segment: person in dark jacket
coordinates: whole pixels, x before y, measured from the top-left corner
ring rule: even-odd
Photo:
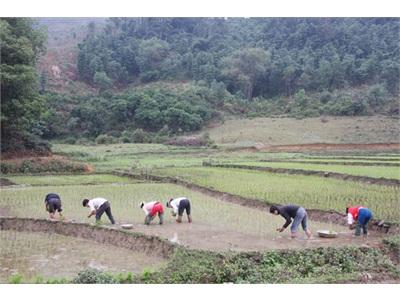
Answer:
[[[50,193],[46,195],[45,199],[45,203],[46,211],[49,212],[49,218],[51,219],[55,219],[55,214],[57,211],[61,220],[63,217],[61,213],[62,211],[62,207],[61,200],[59,195],[54,193]]]
[[[294,205],[278,206],[272,205],[270,208],[270,213],[277,215],[281,215],[286,221],[282,227],[277,229],[277,231],[282,232],[292,223],[291,229],[291,237],[294,238],[297,236],[297,231],[301,222],[302,227],[306,234],[309,239],[312,235],[307,223],[307,214],[306,210],[302,207]],[[291,222],[293,218],[293,223]]]

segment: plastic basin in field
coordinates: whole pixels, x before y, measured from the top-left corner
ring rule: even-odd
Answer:
[[[123,224],[120,226],[124,229],[132,229],[133,228],[133,224]]]
[[[317,231],[317,232],[320,237],[327,238],[333,238],[337,237],[338,233],[334,231],[324,230],[321,230]]]

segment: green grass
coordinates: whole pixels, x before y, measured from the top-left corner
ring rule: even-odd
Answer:
[[[203,162],[226,163],[245,161],[251,161],[270,158],[280,158],[293,157],[295,154],[277,153],[248,152],[232,151],[226,151],[222,149],[195,148],[168,146],[156,144],[121,144],[88,146],[56,144],[52,147],[55,153],[64,155],[91,164],[97,172],[104,172],[116,170],[150,169],[157,168],[197,166],[201,166]]]
[[[46,186],[78,185],[89,185],[111,183],[117,184],[132,183],[133,181],[127,178],[113,175],[105,174],[98,174],[94,175],[59,175],[31,176],[10,176],[4,177],[19,185]]]
[[[289,162],[243,162],[239,163],[234,163],[236,164],[253,166],[268,167],[277,168],[294,169],[309,170],[329,172],[333,172],[352,175],[360,176],[364,176],[376,178],[400,179],[400,167],[390,166],[365,166],[343,165],[324,165],[312,164]]]
[[[325,117],[323,123],[322,118],[307,118],[300,120],[289,118],[266,118],[238,119],[226,120],[223,124],[213,128],[205,130],[216,143],[235,146],[251,146],[257,143],[262,143],[266,145],[280,145],[299,144],[322,143],[355,143],[359,144],[366,143],[399,143],[399,124],[398,119],[394,118],[379,116],[369,116],[367,117]]]
[[[204,167],[202,168],[173,168],[156,171],[160,175],[178,177],[191,182],[220,191],[269,202],[285,204],[292,203],[301,205],[305,207],[326,210],[335,210],[343,213],[347,205],[359,204],[371,208],[376,218],[382,218],[400,222],[400,188],[343,181],[334,179],[309,176],[282,174],[273,174],[259,171]]]

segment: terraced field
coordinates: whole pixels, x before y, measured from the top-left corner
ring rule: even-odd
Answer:
[[[371,185],[353,182],[345,182],[341,180],[308,176],[284,174],[275,174],[259,171],[207,167],[209,168],[177,168],[161,169],[156,172],[158,175],[177,177],[193,183],[220,191],[273,203],[294,203],[302,205],[307,208],[313,208],[325,210],[335,210],[343,213],[347,205],[356,204],[363,205],[371,208],[377,217],[399,222],[400,218],[400,212],[398,208],[400,204],[400,187]]]

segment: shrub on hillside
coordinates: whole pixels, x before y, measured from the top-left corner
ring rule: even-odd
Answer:
[[[206,133],[199,136],[185,136],[177,137],[170,139],[166,142],[166,144],[179,146],[196,147],[207,146],[211,146],[215,143],[210,139],[209,133]]]
[[[72,281],[72,283],[77,284],[109,284],[118,283],[116,279],[111,275],[107,273],[94,269],[88,269],[80,272],[78,274]]]
[[[42,158],[38,158],[26,159],[21,160],[3,161],[0,164],[0,169],[2,174],[15,174],[22,173],[26,174],[43,173],[79,173],[87,171],[88,167],[83,163],[72,162],[67,160],[61,159],[52,159]]]
[[[116,139],[113,137],[106,134],[101,134],[96,137],[95,142],[98,144],[109,144],[116,143]]]

